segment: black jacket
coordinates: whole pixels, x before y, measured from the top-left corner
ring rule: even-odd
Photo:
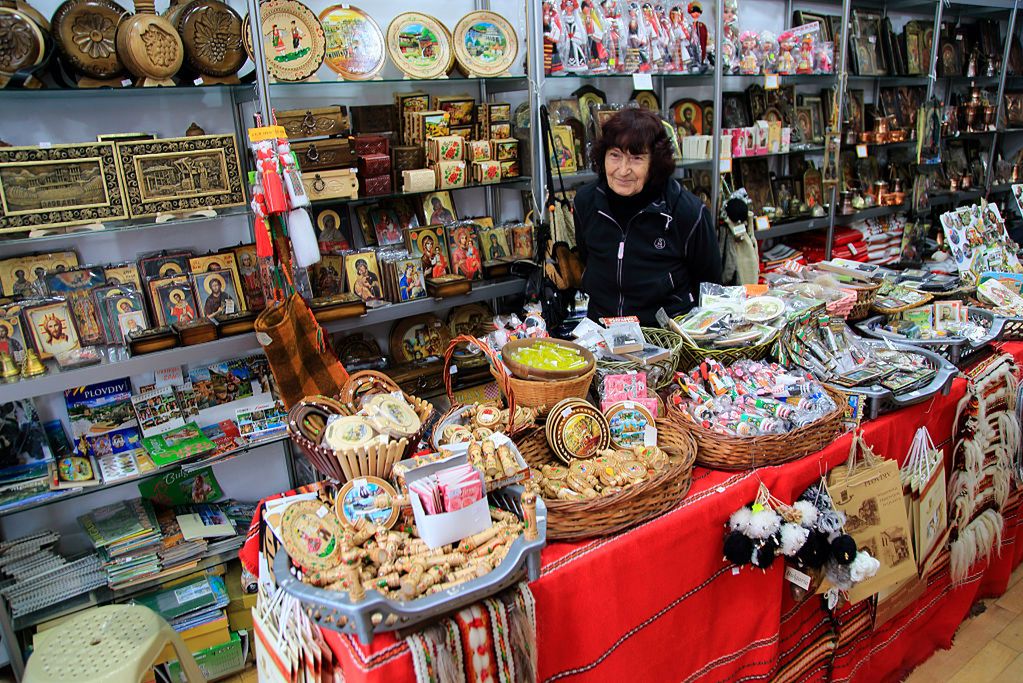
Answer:
[[[696,196],[681,187],[676,179],[670,177],[663,193],[623,225],[617,223],[610,208],[606,181],[591,182],[578,190],[575,200],[576,239],[585,268],[582,287],[589,296],[588,316],[592,319],[609,316],[637,315],[643,325],[656,326],[655,312],[662,306],[671,317],[686,312],[698,303],[700,282],[721,282],[721,262],[710,212]]]

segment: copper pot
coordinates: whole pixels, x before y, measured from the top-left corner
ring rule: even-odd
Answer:
[[[876,205],[883,205],[885,202],[885,198],[888,191],[888,182],[883,180],[879,180],[874,182],[871,193],[874,198]]]
[[[907,138],[907,131],[904,129],[893,129],[889,131],[889,138],[890,142],[897,143],[904,142]]]
[[[864,131],[859,134],[860,143],[868,144],[872,144],[875,140],[875,136],[874,132],[870,131]]]

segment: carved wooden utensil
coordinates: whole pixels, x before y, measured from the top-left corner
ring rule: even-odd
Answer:
[[[139,79],[135,85],[144,87],[157,86],[174,86],[172,78],[182,66],[184,51],[182,41],[174,27],[167,19],[155,13],[155,4],[153,0],[136,0],[135,5],[136,14],[123,22],[117,30],[116,39],[117,52],[129,71]]]
[[[242,39],[242,19],[230,6],[219,0],[191,0],[176,15],[174,23],[181,37],[188,66],[203,77],[204,82],[233,83],[239,82],[236,74],[247,58]]]
[[[112,0],[66,0],[53,14],[51,31],[60,54],[80,76],[79,87],[91,87],[103,85],[120,84],[120,77],[125,71],[124,65],[118,55],[116,45],[116,35],[119,24],[129,15],[124,8]]]
[[[15,74],[31,70],[42,63],[46,57],[46,46],[43,33],[46,29],[46,22],[37,12],[26,5],[10,0],[0,0],[0,87],[5,87]],[[32,76],[24,81],[24,87],[40,87],[41,83]],[[42,19],[42,23],[36,20],[37,16]]]

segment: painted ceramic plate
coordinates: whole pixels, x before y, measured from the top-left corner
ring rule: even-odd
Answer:
[[[367,419],[360,416],[343,416],[330,421],[325,430],[323,438],[324,445],[336,451],[351,450],[364,447],[376,437],[376,433]]]
[[[605,414],[610,430],[612,443],[615,447],[625,449],[644,445],[645,430],[649,426],[654,425],[654,420],[649,411],[642,405],[629,401],[625,401],[610,406]]]
[[[295,502],[286,508],[281,524],[282,540],[286,550],[293,560],[307,570],[324,570],[333,568],[339,565],[341,561],[343,530],[337,519],[329,513],[329,508],[317,500]]]
[[[410,77],[421,79],[434,79],[445,75],[453,65],[454,54],[451,48],[450,34],[442,23],[430,15],[416,12],[406,12],[394,17],[387,29],[387,49],[393,63],[404,73]]]
[[[339,491],[335,499],[335,517],[345,526],[354,527],[360,519],[373,524],[378,524],[388,528],[393,526],[399,515],[396,490],[388,482],[376,477],[362,477],[347,482]]]
[[[374,78],[383,66],[385,62],[384,38],[381,29],[371,17],[363,11],[353,6],[343,5],[332,5],[321,12],[319,16],[326,42],[326,51],[325,62],[329,68],[348,80],[368,80]]]
[[[425,314],[405,319],[396,324],[390,336],[389,354],[397,363],[420,363],[441,360],[450,340],[448,329],[436,315]]]
[[[772,296],[759,296],[747,299],[744,305],[744,314],[748,321],[764,323],[773,320],[782,314],[785,310],[785,304],[780,298]]]
[[[590,404],[580,401],[564,408],[557,414],[549,435],[550,444],[556,455],[565,462],[570,462],[575,459],[588,459],[610,446],[611,442],[610,428],[602,413]]]
[[[279,81],[301,81],[315,74],[324,60],[325,42],[323,29],[313,13],[307,6],[295,0],[267,0],[260,5],[264,46],[269,73]],[[247,28],[242,31],[248,42],[250,34]]]
[[[480,10],[469,13],[458,22],[453,33],[453,39],[455,55],[462,69],[469,75],[484,76],[498,76],[507,71],[515,61],[518,51],[518,40],[514,29],[504,18],[493,12]]]

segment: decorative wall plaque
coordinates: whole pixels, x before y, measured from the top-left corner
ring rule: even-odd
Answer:
[[[322,25],[327,47],[325,59],[327,66],[347,80],[369,80],[374,78],[383,66],[385,61],[384,37],[378,25],[368,14],[354,6],[344,5],[332,5],[320,13],[319,18]]]
[[[48,148],[26,147],[0,147],[0,232],[28,231],[37,228],[64,226],[121,219],[127,216],[126,205],[119,180],[114,146],[110,143],[81,143],[69,145],[56,145]]]
[[[128,199],[132,217],[152,216],[164,212],[177,212],[235,206],[245,202],[234,135],[207,135],[202,136],[121,143],[117,145],[117,153],[122,175],[125,193]]]
[[[74,69],[87,76],[102,79],[112,78],[124,73],[124,65],[117,54],[115,38],[118,27],[128,13],[124,8],[112,0],[68,0],[59,6],[52,18],[52,31],[59,51]]]
[[[453,40],[455,55],[463,71],[472,76],[499,76],[508,70],[515,61],[518,51],[518,40],[515,30],[507,20],[493,12],[481,10],[469,13],[459,21],[453,33]]]
[[[175,24],[182,38],[186,58],[193,69],[201,74],[216,77],[233,76],[248,59],[242,41],[242,19],[229,5],[217,0],[192,0],[177,15]]]
[[[454,59],[449,32],[440,21],[429,15],[417,12],[406,12],[394,17],[387,29],[387,48],[391,59],[398,68],[409,77],[420,79],[432,79],[444,76],[452,67]]]
[[[155,13],[155,3],[151,0],[135,0],[136,14],[126,19],[117,29],[115,42],[119,56],[129,71],[140,79],[137,86],[174,86],[172,78],[180,69],[184,54],[183,44],[177,31],[167,19]]]
[[[317,18],[307,6],[295,0],[268,0],[260,4],[260,9],[264,47],[268,69],[271,75],[279,81],[301,81],[315,74],[324,60],[325,48],[324,32]],[[243,32],[246,41],[251,41],[247,25]]]
[[[13,2],[7,3],[0,2],[0,76],[10,76],[20,71],[29,69],[41,63],[44,59],[46,50],[42,29],[29,13],[16,6]]]

